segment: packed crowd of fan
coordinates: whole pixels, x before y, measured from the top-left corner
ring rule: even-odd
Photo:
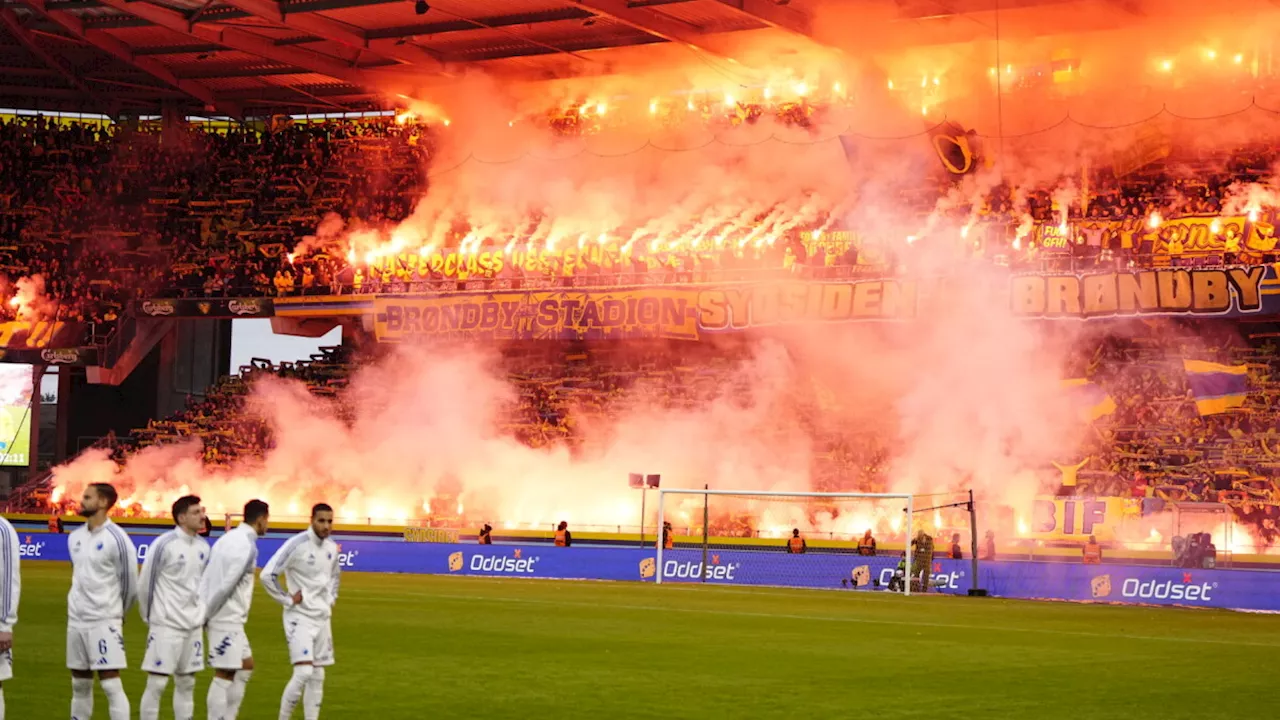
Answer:
[[[403,220],[422,191],[422,171],[430,144],[416,127],[376,121],[306,125],[271,131],[232,130],[224,133],[188,129],[165,134],[112,126],[60,125],[40,116],[0,122],[0,269],[9,280],[40,275],[57,319],[110,323],[130,300],[176,294],[218,296],[231,292],[264,296],[277,294],[275,278],[289,250],[329,213],[375,225]],[[322,258],[312,258],[308,268],[320,284],[328,284],[335,270]]]
[[[735,247],[696,253],[579,254],[575,263],[548,261],[533,273],[508,261],[501,272],[446,272],[391,255],[371,265],[338,252],[312,252],[290,259],[289,251],[330,213],[375,227],[387,227],[406,217],[423,191],[431,136],[414,126],[374,120],[299,126],[272,131],[184,132],[168,137],[114,126],[105,130],[24,118],[0,123],[0,271],[10,279],[40,275],[61,319],[110,324],[130,300],[162,296],[279,295],[459,288],[478,277],[486,284],[608,283],[620,272],[648,282],[690,281],[758,271],[833,276],[909,263],[908,251],[886,253],[850,242],[848,234],[831,233],[818,242],[797,237],[741,252]],[[1115,397],[1119,409],[1097,423],[1097,435],[1068,466],[1083,460],[1080,492],[1174,500],[1224,500],[1269,538],[1276,535],[1275,473],[1280,463],[1280,361],[1275,347],[1247,347],[1224,340],[1211,355],[1222,362],[1249,362],[1253,389],[1243,411],[1202,419],[1188,395],[1178,361],[1205,348],[1171,348],[1167,340],[1138,337],[1103,344],[1082,369]],[[593,346],[589,351],[552,345],[508,358],[521,401],[506,426],[510,433],[533,447],[565,443],[581,454],[602,440],[592,416],[610,415],[637,401],[689,407],[725,390],[723,383],[746,351],[692,343],[678,353],[660,343],[650,351]],[[1087,232],[1057,255],[1070,263],[1176,263],[1172,237],[1146,223],[1151,216],[1217,215],[1237,184],[1266,178],[1275,150],[1249,150],[1203,159],[1192,173],[1183,159],[1120,178],[1098,170],[1086,209],[1077,201],[1066,209],[1073,223],[1123,219],[1132,227],[1128,233]],[[264,363],[219,385],[181,414],[134,433],[137,445],[200,437],[207,462],[221,465],[261,454],[272,442],[267,427],[243,413],[245,390],[258,374],[269,372],[305,379],[314,392],[336,393],[352,366],[349,357],[329,355],[277,368]],[[799,396],[760,436],[800,427],[814,441],[811,474],[818,489],[883,491],[892,440],[874,431],[852,434],[822,425],[824,394],[820,388]],[[949,210],[956,225],[975,215],[987,231],[976,235],[974,250],[1022,266],[1052,251],[1027,241],[1020,255],[1006,250],[1022,211],[1007,187],[997,186],[980,207]],[[1026,194],[1026,211],[1043,226],[1061,222],[1062,212],[1048,189]],[[1275,261],[1275,254],[1223,243],[1202,260]],[[923,213],[934,207],[940,187],[923,190],[914,205]],[[482,245],[473,252],[502,252],[498,245]],[[1257,224],[1272,235],[1270,215]]]
[[[1075,363],[1074,375],[1088,375],[1116,400],[1116,411],[1095,421],[1092,434],[1074,457],[1060,459],[1064,480],[1075,468],[1078,478],[1077,486],[1060,488],[1061,492],[1097,496],[1145,498],[1154,509],[1167,502],[1225,503],[1268,544],[1276,540],[1280,518],[1280,348],[1272,339],[1251,343],[1241,340],[1238,325],[1197,322],[1194,336],[1180,332],[1178,321],[1164,321],[1146,326],[1146,331],[1106,339]],[[1249,391],[1241,408],[1225,413],[1202,416],[1188,387],[1182,359],[1196,359],[1249,367]]]
[[[752,344],[730,338],[713,343],[672,343],[660,340],[609,341],[593,343],[527,342],[508,346],[503,357],[503,374],[512,385],[514,400],[501,410],[498,430],[532,448],[566,447],[574,457],[587,457],[609,446],[616,420],[628,412],[650,410],[695,410],[718,398],[750,404],[756,391],[742,367],[754,353]],[[302,381],[311,393],[335,399],[340,412],[351,414],[358,399],[342,392],[356,367],[381,351],[375,348],[357,359],[351,347],[328,347],[306,360],[276,365],[260,359],[210,388],[203,397],[190,397],[185,410],[132,432],[130,438],[108,439],[117,463],[150,446],[199,440],[205,465],[225,467],[260,457],[274,445],[270,427],[246,407],[249,392],[255,381],[269,375]],[[799,432],[814,440],[812,471],[816,487],[826,490],[884,488],[883,467],[852,449],[872,449],[878,438],[866,433],[845,438],[834,420],[823,426],[821,389],[784,393],[784,402],[773,405],[748,429],[755,442],[780,441],[784,435]]]
[[[109,450],[111,459],[120,464],[126,463],[133,454],[150,447],[196,441],[205,466],[228,467],[260,458],[273,444],[270,428],[261,418],[248,411],[246,404],[253,383],[266,376],[302,382],[312,394],[328,397],[337,396],[355,369],[352,350],[346,346],[322,347],[308,359],[276,364],[266,360],[254,359],[235,375],[222,378],[203,395],[187,397],[186,408],[164,419],[150,421],[146,427],[134,429],[127,437],[119,438],[112,434],[92,446]],[[141,506],[121,506],[122,515],[143,515]],[[59,509],[74,513],[75,498],[67,498]],[[41,492],[42,488],[32,488],[37,502],[47,502],[47,492]]]
[[[186,408],[170,418],[151,422],[134,433],[135,449],[198,438],[202,443],[204,464],[214,466],[229,466],[241,461],[260,457],[271,445],[271,435],[268,426],[252,413],[246,411],[245,402],[253,382],[266,375],[303,382],[311,393],[318,395],[334,396],[344,387],[354,367],[347,347],[338,346],[323,348],[309,359],[276,364],[263,360],[255,360],[236,375],[224,378],[203,397],[189,397]]]
[[[637,284],[775,276],[841,277],[910,267],[914,250],[897,238],[872,242],[852,232],[793,233],[774,242],[663,248],[641,241],[631,248],[596,248],[594,241],[522,261],[497,239],[483,241],[460,254],[446,246],[436,251],[453,259],[431,263],[416,250],[370,258],[348,255],[339,245],[314,247],[294,257],[292,250],[332,212],[354,226],[388,229],[407,216],[425,189],[433,138],[426,129],[376,118],[256,130],[147,132],[116,125],[103,128],[58,124],[38,116],[0,122],[0,270],[9,281],[40,275],[57,318],[110,324],[131,299],[173,296],[264,296],[552,285]],[[1116,265],[1274,260],[1271,215],[1254,227],[1263,244],[1253,253],[1226,229],[1206,247],[1188,248],[1176,232],[1144,225],[1150,216],[1214,215],[1239,183],[1261,180],[1275,155],[1274,149],[1247,149],[1189,161],[1178,156],[1118,179],[1106,168],[1097,170],[1087,197],[1076,196],[1065,212],[1081,231],[1061,247],[1034,233],[1013,243],[1028,216],[1044,227],[1056,227],[1064,217],[1051,187],[1019,194],[999,184],[975,207],[963,202],[946,211],[941,228],[976,222],[977,230],[963,242],[969,252],[1015,267]],[[921,214],[935,213],[949,180],[926,181],[903,202]],[[1133,228],[1103,231],[1089,221],[1126,220]],[[504,262],[479,261],[485,253]]]

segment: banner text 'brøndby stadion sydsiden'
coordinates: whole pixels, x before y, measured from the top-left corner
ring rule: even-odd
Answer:
[[[540,289],[376,297],[372,303],[375,335],[383,342],[402,342],[424,337],[450,335],[499,338],[575,338],[648,336],[693,339],[711,333],[814,323],[842,323],[866,321],[905,321],[924,316],[970,279],[956,275],[928,282],[902,278],[837,281],[775,281],[726,284],[579,290]],[[1007,279],[1007,299],[993,294],[991,306],[1028,319],[1080,319],[1170,315],[1233,317],[1280,314],[1280,279],[1274,266],[1189,269],[1174,268],[1124,272],[1014,274]]]
[[[972,584],[970,560],[935,560],[929,570],[931,588],[945,594],[965,595],[971,586],[981,587],[994,596],[1009,598],[1188,606],[1256,611],[1280,611],[1280,573],[1248,570],[1219,570],[1018,561],[980,562],[977,582]],[[659,562],[653,549],[627,548],[558,548],[547,545],[490,545],[364,541],[341,542],[340,561],[344,571],[546,579],[654,582]],[[710,582],[726,585],[796,587],[838,590],[855,587],[860,592],[886,588],[896,566],[897,557],[813,553],[798,557],[780,552],[713,550],[704,555],[701,550],[677,549],[664,551],[662,562],[663,582]],[[66,536],[33,533],[22,535],[20,551],[24,561],[68,561]],[[266,537],[259,543],[259,563],[270,557],[284,540]],[[140,562],[156,537],[136,534]]]
[[[995,267],[959,267],[939,278],[865,276],[842,280],[762,280],[711,285],[698,284],[588,289],[494,289],[486,292],[376,296],[362,308],[373,313],[373,327],[379,340],[397,342],[439,335],[505,338],[578,338],[648,336],[694,338],[710,333],[797,324],[908,320],[928,316],[963,293],[972,294],[974,284],[991,291],[989,311],[1039,319],[1082,319],[1166,315],[1235,317],[1280,314],[1280,274],[1275,266],[1261,262],[1276,251],[1275,220],[1243,216],[1217,217],[1187,216],[1152,223],[1143,218],[1073,221],[1067,226],[1037,223],[1026,241],[1038,248],[1044,261],[1069,260],[1077,250],[1107,246],[1138,253],[1147,268],[1128,270],[1113,262],[1098,263],[1096,270],[999,274]],[[451,264],[446,256],[435,264],[447,271]],[[1207,264],[1199,267],[1177,265],[1187,262]],[[1001,234],[996,224],[985,229]],[[840,252],[837,244],[825,251]],[[1221,266],[1225,260],[1241,264]],[[461,256],[452,265],[462,267]]]
[[[804,273],[761,278],[760,269],[743,271],[743,278],[710,283],[701,272],[664,270],[629,271],[636,261],[615,243],[527,251],[441,249],[426,255],[410,252],[381,259],[395,268],[394,279],[331,286],[332,295],[161,299],[136,301],[129,311],[136,318],[361,318],[382,342],[402,342],[446,336],[474,339],[557,339],[659,337],[691,339],[714,333],[803,324],[902,321],[935,317],[962,299],[970,312],[1005,312],[1028,319],[1098,319],[1161,315],[1235,317],[1280,315],[1280,273],[1268,260],[1276,256],[1275,216],[1186,216],[1153,221],[1141,218],[1073,220],[1066,225],[1037,223],[1023,242],[1036,248],[1039,271],[1010,270],[999,261],[960,263],[933,276],[891,273],[880,243],[847,231],[800,234],[807,251],[835,258],[855,246],[865,264],[827,268],[801,267]],[[1010,243],[1008,223],[990,222],[977,225],[968,237],[989,236],[995,249]],[[971,301],[977,289],[990,302],[980,307]],[[715,275],[732,278],[734,270],[712,271]],[[1125,256],[1138,262],[1139,267],[1126,267]],[[1057,266],[1074,268],[1060,272],[1042,270]]]

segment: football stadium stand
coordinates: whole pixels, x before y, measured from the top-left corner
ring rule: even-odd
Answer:
[[[355,225],[388,229],[408,216],[428,184],[423,171],[431,156],[432,129],[387,118],[316,122],[272,130],[189,128],[177,144],[145,129],[56,123],[39,115],[0,121],[0,260],[9,277],[41,277],[44,298],[57,307],[60,320],[91,323],[94,338],[102,338],[131,301],[161,298],[237,298],[384,293],[546,286],[588,287],[781,277],[848,278],[908,272],[909,256],[864,245],[847,229],[828,233],[825,240],[800,231],[769,245],[651,249],[642,242],[633,248],[512,263],[506,239],[487,239],[466,249],[462,256],[507,255],[507,262],[476,264],[456,257],[468,230],[460,227],[430,259],[415,248],[371,258],[349,256],[321,243],[296,254],[295,249],[332,213]],[[1086,206],[1058,207],[1049,188],[1026,193],[1026,214],[1036,222],[1033,235],[1021,230],[1008,185],[995,186],[979,206],[952,211],[961,224],[971,215],[982,229],[967,252],[1013,269],[1093,270],[1272,262],[1275,225],[1252,210],[1251,229],[1223,220],[1209,233],[1194,233],[1173,219],[1218,217],[1223,211],[1223,193],[1234,184],[1255,180],[1276,158],[1275,148],[1248,147],[1209,156],[1174,157],[1164,164],[1119,179],[1100,171]],[[933,209],[947,186],[941,181],[902,199],[924,215]],[[1186,178],[1187,163],[1206,170]],[[1076,228],[1065,237],[1056,230],[1069,224]],[[0,308],[12,318],[17,307]]]
[[[351,227],[387,232],[410,215],[426,190],[439,127],[383,116],[250,126],[186,127],[175,133],[139,125],[87,124],[34,115],[0,119],[0,262],[9,278],[21,278],[3,319],[37,317],[59,321],[84,335],[43,345],[85,350],[53,362],[112,367],[141,334],[144,319],[267,316],[312,313],[311,303],[361,304],[371,297],[500,291],[676,287],[759,280],[836,281],[913,277],[911,245],[870,243],[853,228],[800,229],[767,242],[615,245],[577,242],[577,250],[523,254],[501,238],[475,238],[466,225],[451,229],[440,248],[401,248],[360,258],[317,230],[335,216]],[[1272,374],[1280,359],[1266,333],[1240,333],[1231,324],[1164,317],[1149,323],[1160,329],[1197,321],[1196,335],[1223,337],[1214,351],[1170,345],[1159,329],[1126,332],[1091,346],[1068,377],[1088,377],[1114,404],[1093,418],[1097,432],[1066,466],[1076,473],[1057,493],[1145,499],[1153,512],[1164,502],[1224,502],[1269,544],[1276,536],[1275,467],[1279,410]],[[977,228],[963,248],[966,261],[1020,276],[1183,270],[1259,273],[1255,289],[1273,282],[1264,274],[1276,260],[1273,210],[1259,206],[1229,207],[1240,186],[1263,178],[1279,152],[1269,144],[1205,153],[1174,152],[1163,161],[1121,176],[1097,169],[1086,198],[1062,208],[1051,188],[1029,190],[996,183],[978,202],[938,211],[951,177],[927,177],[900,201],[921,217],[942,212],[948,222]],[[609,412],[660,387],[662,404],[696,403],[716,392],[750,340],[720,339],[714,342],[532,340],[530,335],[503,350],[520,402],[503,422],[504,431],[531,447],[564,445],[580,453],[576,421],[584,414]],[[256,363],[204,390],[193,384],[185,407],[107,439],[118,460],[147,445],[200,437],[206,464],[221,465],[260,455],[273,442],[266,426],[243,412],[245,390],[263,373],[305,379],[312,392],[340,396],[360,353],[345,345],[293,364]],[[819,490],[883,492],[894,440],[877,427],[832,427],[824,423],[824,392],[799,393],[790,412],[813,442],[812,476]],[[1247,367],[1246,388],[1222,415],[1199,407],[1184,360]],[[14,490],[11,507],[45,511],[47,473]]]

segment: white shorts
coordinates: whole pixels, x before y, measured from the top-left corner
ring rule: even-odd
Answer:
[[[96,671],[121,670],[127,668],[124,640],[121,623],[104,623],[90,626],[69,626],[67,634],[66,661],[68,669],[79,671]]]
[[[252,658],[252,650],[243,626],[233,626],[219,627],[209,626],[207,630],[208,636],[208,662],[211,667],[220,670],[232,670],[237,671],[241,669],[245,660]]]
[[[284,626],[291,664],[310,663],[318,668],[334,665],[334,644],[329,620],[320,621],[299,616],[285,615]]]
[[[152,627],[148,633],[147,644],[142,669],[148,673],[165,676],[194,674],[204,669],[203,648],[203,636],[200,628],[188,631],[162,627]]]
[[[13,678],[12,661],[12,649],[0,653],[0,682],[8,681]]]

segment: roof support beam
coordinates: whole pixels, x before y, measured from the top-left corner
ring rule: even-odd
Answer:
[[[181,77],[185,79],[204,79],[250,77],[261,77],[302,74],[307,71],[292,67],[265,67],[257,64],[244,67],[229,67],[225,65],[199,64],[190,69],[183,71]]]
[[[632,7],[653,7],[667,5],[680,4],[689,2],[692,0],[629,0],[628,4]]]
[[[206,0],[204,5],[195,11],[189,18],[189,22],[192,23],[198,22],[201,16],[205,14],[212,6],[216,0]]]
[[[164,55],[212,53],[224,49],[222,46],[208,43],[200,43],[187,45],[167,46],[159,46],[144,48],[135,48],[133,52],[135,56]]]
[[[708,51],[700,44],[704,41],[699,29],[666,15],[640,8],[631,7],[626,0],[565,0],[570,4],[670,42],[682,44],[697,50]]]
[[[404,2],[404,0],[303,0],[299,2],[293,2],[286,6],[286,12],[291,14],[339,10],[383,4],[389,4],[399,2]]]
[[[338,103],[317,95],[311,93],[299,87],[291,86],[285,83],[279,82],[274,79],[264,79],[264,82],[277,86],[289,92],[300,95],[306,98],[316,101],[324,106],[328,106],[332,109],[346,112],[348,108]]]
[[[461,62],[474,62],[494,60],[502,60],[525,57],[544,56],[559,52],[580,52],[592,50],[630,47],[663,42],[660,38],[647,35],[641,35],[623,42],[612,40],[585,40],[568,43],[560,43],[558,48],[554,49],[544,46],[534,46],[513,50],[505,49],[497,51],[481,51],[462,54],[449,58]]]
[[[592,13],[580,8],[572,7],[553,10],[469,19],[458,19],[370,30],[365,33],[371,39],[394,39],[424,35],[431,35],[455,32],[572,20],[583,20],[594,17]]]
[[[307,94],[320,99],[327,106],[342,99],[378,97],[376,93],[371,93],[362,89],[348,86],[322,86],[306,89]],[[265,103],[280,102],[278,88],[264,85],[263,86],[230,91],[228,95],[239,101]]]
[[[417,78],[380,72],[374,75],[336,58],[296,47],[276,45],[271,39],[239,28],[202,23],[191,26],[183,14],[174,10],[145,2],[128,2],[124,0],[99,0],[103,5],[135,16],[175,32],[201,41],[215,43],[224,47],[254,55],[279,63],[291,65],[346,82],[390,94],[412,93]]]
[[[30,78],[48,78],[57,76],[61,73],[45,68],[36,68],[5,66],[0,66],[0,77],[13,79]]]
[[[89,9],[99,7],[98,3],[94,0],[63,0],[55,3],[51,10],[68,10]]]
[[[299,13],[337,10],[381,4],[403,2],[403,0],[302,0],[291,3],[287,8],[288,13]],[[98,0],[58,0],[52,9],[65,10],[87,9],[101,7],[102,3]]]
[[[784,5],[780,5],[770,0],[716,0],[720,4],[726,6],[776,29],[783,30],[807,38],[812,37],[812,22],[808,16]]]
[[[391,41],[371,40],[359,29],[322,15],[307,13],[286,13],[284,5],[276,0],[223,0],[228,4],[252,15],[284,27],[311,34],[359,50],[369,50],[404,63],[413,65],[434,73],[444,73],[444,65],[435,55],[416,45]]]
[[[44,0],[22,0],[26,5],[55,23],[74,36],[91,44],[101,50],[198,100],[206,106],[236,118],[242,115],[239,105],[219,101],[208,87],[196,81],[179,79],[168,68],[149,58],[136,55],[129,46],[103,30],[86,29],[81,19],[75,14],[65,10],[48,10]]]
[[[79,90],[21,85],[6,85],[0,85],[0,96],[35,97],[60,99],[77,102],[73,106],[83,108],[84,94]],[[136,102],[144,102],[148,100],[154,100],[155,94],[150,91],[144,92],[113,92],[121,101]],[[180,98],[185,96],[174,91],[174,95]]]
[[[13,10],[8,7],[0,7],[0,21],[14,38],[45,65],[54,70],[66,80],[70,85],[95,98],[101,100],[92,89],[81,80],[71,68],[36,43],[34,39]]]

